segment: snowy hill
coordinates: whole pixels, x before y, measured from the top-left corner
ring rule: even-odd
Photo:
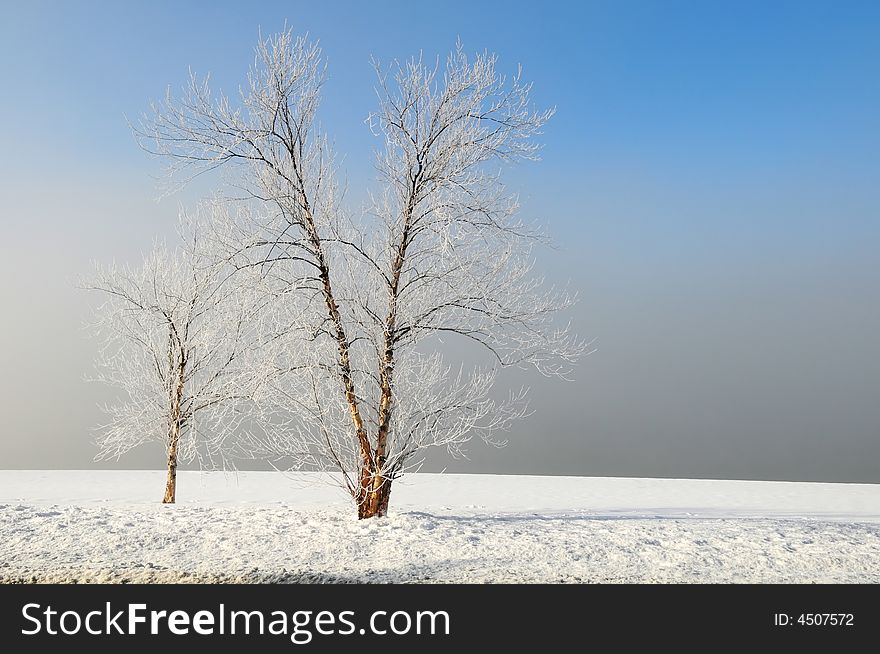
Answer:
[[[180,472],[177,506],[160,505],[164,474],[157,471],[0,471],[0,581],[157,581],[616,582],[880,582],[880,485],[737,481],[415,474],[396,481],[389,518],[358,522],[347,497],[324,476],[257,472],[227,474]]]

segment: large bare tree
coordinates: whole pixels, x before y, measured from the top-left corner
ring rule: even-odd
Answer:
[[[231,196],[245,200],[215,234],[230,263],[239,270],[257,270],[277,295],[289,297],[289,310],[272,359],[279,375],[262,413],[266,427],[262,442],[267,454],[291,459],[293,467],[337,470],[363,518],[386,514],[393,480],[416,464],[425,447],[445,447],[455,456],[476,433],[491,443],[526,411],[523,391],[501,400],[492,393],[500,368],[531,365],[543,374],[564,376],[584,350],[584,343],[553,323],[553,316],[574,301],[566,292],[547,288],[533,271],[532,246],[542,241],[540,234],[517,218],[517,199],[506,191],[499,176],[502,165],[536,157],[539,146],[534,140],[553,112],[532,109],[527,84],[498,75],[494,55],[468,56],[459,44],[442,66],[415,60],[385,68],[377,64],[379,109],[369,120],[384,144],[377,155],[378,187],[367,211],[353,219],[342,206],[331,151],[314,124],[324,73],[319,47],[287,32],[260,41],[249,81],[238,99],[212,95],[208,83],[193,77],[184,95],[157,104],[138,129],[145,149],[170,157],[172,174],[188,178],[229,163]],[[482,364],[452,365],[441,344],[446,338],[476,344],[491,356]]]
[[[159,243],[144,259],[141,266],[98,265],[85,286],[101,292],[103,302],[96,307],[94,329],[102,341],[95,379],[121,389],[122,399],[104,407],[111,420],[100,429],[98,458],[117,458],[138,445],[151,441],[162,442],[166,450],[167,476],[163,503],[175,503],[178,463],[198,459],[209,466],[224,462],[232,449],[228,439],[247,414],[261,382],[270,374],[261,363],[262,337],[259,306],[262,301],[242,285],[245,276],[230,278],[227,267],[219,265],[204,235],[214,230],[197,220],[181,220],[183,242],[173,249]]]

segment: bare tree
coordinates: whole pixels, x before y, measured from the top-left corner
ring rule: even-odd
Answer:
[[[490,394],[501,367],[533,366],[546,375],[564,376],[586,347],[565,328],[553,327],[553,315],[574,301],[567,293],[546,288],[533,271],[531,248],[542,236],[516,218],[517,203],[500,182],[499,165],[535,157],[539,146],[533,141],[553,112],[532,110],[528,86],[517,76],[508,82],[495,71],[495,57],[484,53],[470,60],[459,44],[442,67],[417,60],[393,66],[390,73],[377,64],[380,109],[369,121],[386,145],[377,157],[380,187],[368,211],[354,221],[343,209],[327,140],[313,126],[325,72],[316,46],[287,32],[260,41],[255,64],[239,102],[212,96],[207,83],[194,78],[180,101],[168,95],[138,130],[145,148],[171,158],[172,172],[186,179],[225,164],[237,164],[230,182],[249,208],[231,213],[217,237],[235,268],[257,270],[278,295],[287,294],[291,306],[278,337],[288,344],[272,357],[280,376],[265,408],[264,451],[291,459],[293,467],[337,470],[363,518],[386,514],[393,480],[419,463],[418,454],[428,447],[445,447],[454,456],[477,433],[490,443],[527,411],[522,391],[500,401]],[[492,356],[486,365],[453,366],[445,360],[439,342],[448,337],[477,344]]]
[[[226,439],[237,429],[265,374],[260,372],[260,314],[251,294],[243,290],[241,275],[230,281],[227,269],[217,263],[204,236],[208,226],[186,219],[182,224],[183,245],[172,249],[159,244],[145,257],[141,266],[97,266],[86,287],[102,292],[104,302],[96,308],[94,328],[101,340],[96,379],[122,389],[122,400],[104,407],[111,420],[100,429],[98,458],[117,458],[142,443],[158,440],[164,444],[167,457],[167,477],[163,503],[175,503],[177,464],[198,458],[204,466],[223,462],[231,448]]]

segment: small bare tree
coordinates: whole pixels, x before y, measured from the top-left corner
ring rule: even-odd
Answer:
[[[218,265],[204,237],[207,227],[194,221],[181,221],[184,245],[173,249],[158,244],[139,267],[98,265],[86,288],[102,291],[103,301],[96,309],[95,331],[101,340],[96,379],[122,389],[122,401],[104,407],[111,420],[100,429],[98,458],[117,458],[142,443],[158,440],[164,444],[167,457],[167,477],[163,503],[175,503],[177,464],[198,458],[204,466],[223,461],[230,448],[227,438],[235,432],[264,375],[260,371],[260,316],[251,294],[242,288],[243,277],[238,275],[232,283],[224,266]]]
[[[494,55],[481,54],[471,61],[459,44],[442,67],[416,60],[393,66],[390,73],[377,64],[380,109],[369,121],[385,143],[377,159],[380,189],[365,215],[353,221],[342,208],[327,140],[313,127],[325,70],[317,46],[288,32],[260,41],[255,64],[239,102],[212,96],[207,83],[194,78],[180,101],[168,95],[143,122],[139,131],[145,149],[171,157],[171,172],[187,178],[228,163],[239,164],[231,181],[250,201],[250,210],[231,213],[218,237],[236,269],[258,269],[276,293],[289,295],[292,309],[282,331],[288,345],[272,357],[281,375],[269,397],[264,443],[267,453],[291,458],[295,467],[337,470],[363,518],[386,514],[393,480],[419,462],[418,454],[428,447],[445,447],[455,456],[475,433],[490,442],[526,411],[523,392],[500,401],[490,394],[500,368],[531,365],[545,375],[564,376],[586,347],[565,328],[553,327],[553,315],[574,301],[567,293],[546,288],[533,272],[532,247],[542,236],[516,218],[517,200],[506,191],[499,178],[500,165],[535,158],[539,146],[533,141],[553,112],[532,110],[528,86],[517,76],[508,82],[496,72]],[[489,364],[455,368],[445,360],[439,344],[445,336],[477,344],[492,356]]]

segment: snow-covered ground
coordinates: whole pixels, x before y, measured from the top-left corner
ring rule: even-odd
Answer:
[[[322,476],[263,472],[179,474],[177,506],[160,505],[165,475],[156,471],[0,471],[0,581],[63,581],[508,582],[880,582],[880,485],[738,481],[415,474],[395,482],[390,517],[358,522],[346,496]]]

